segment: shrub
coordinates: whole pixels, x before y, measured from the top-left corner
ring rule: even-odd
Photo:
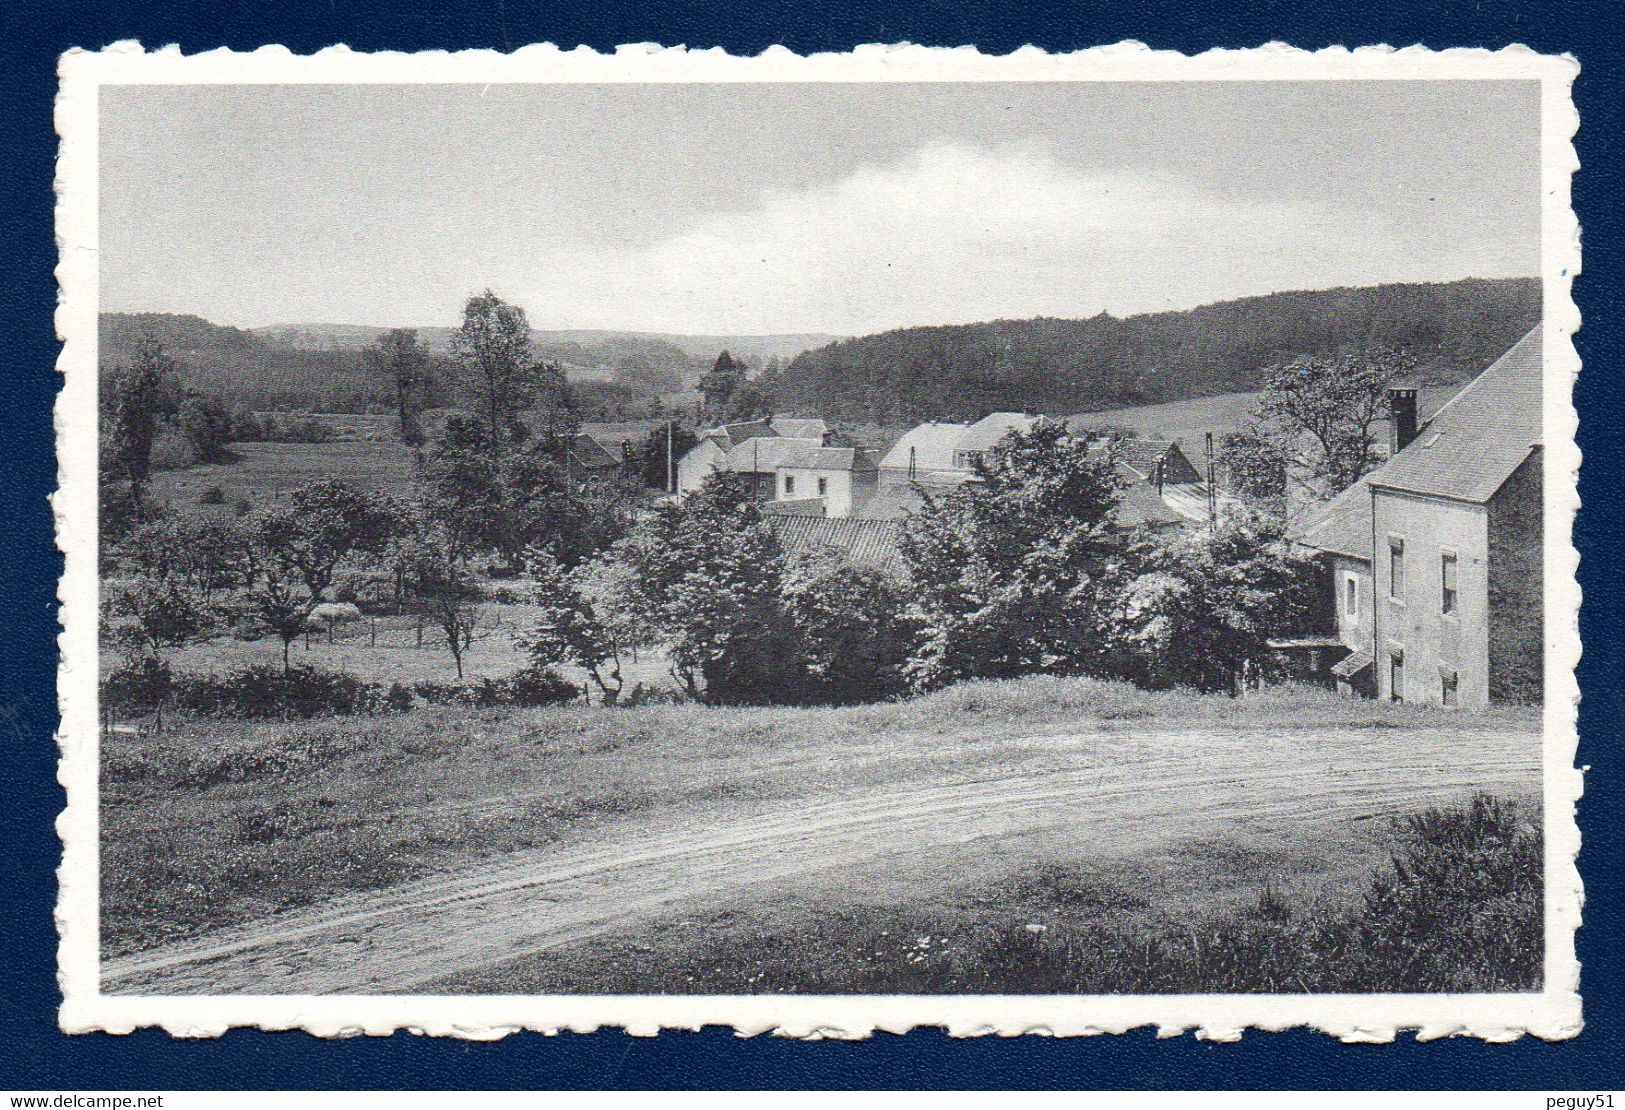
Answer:
[[[199,500],[201,504],[214,506],[223,505],[225,501],[225,495],[223,489],[218,485],[212,485],[207,487],[200,493]]]
[[[581,688],[567,681],[550,669],[529,668],[508,677],[497,679],[485,677],[462,683],[446,683],[423,681],[413,684],[410,692],[430,704],[481,707],[511,706],[534,707],[566,703],[580,696]]]
[[[155,658],[144,657],[126,666],[113,668],[102,676],[100,684],[100,698],[103,708],[115,712],[137,713],[150,712],[159,706],[172,688],[173,676],[168,666]]]
[[[296,667],[284,672],[279,666],[250,665],[222,676],[190,674],[176,682],[176,704],[180,707],[207,716],[286,719],[371,712],[377,708],[383,698],[376,684],[368,684],[348,674],[306,666]]]

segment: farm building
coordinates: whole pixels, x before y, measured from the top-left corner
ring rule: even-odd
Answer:
[[[1539,701],[1543,671],[1542,334],[1538,326],[1424,423],[1417,419],[1417,389],[1403,385],[1390,390],[1390,459],[1356,484],[1304,516],[1293,530],[1296,542],[1323,556],[1336,644],[1344,649],[1331,674],[1345,692],[1415,703],[1480,707],[1493,703]]]

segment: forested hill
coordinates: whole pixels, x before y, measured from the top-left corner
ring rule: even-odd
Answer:
[[[1441,383],[1462,380],[1486,366],[1539,321],[1541,294],[1538,278],[1379,286],[1271,294],[1171,312],[1117,318],[1005,320],[967,325],[907,328],[831,344],[799,355],[772,379],[775,406],[781,410],[847,421],[894,424],[973,416],[993,410],[1024,410],[1067,414],[1257,389],[1265,369],[1287,358],[1375,346],[1401,347],[1415,355],[1420,378]]]

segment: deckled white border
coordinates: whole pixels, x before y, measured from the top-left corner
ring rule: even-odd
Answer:
[[[62,581],[60,780],[69,802],[57,825],[64,844],[58,912],[62,1030],[123,1032],[153,1024],[182,1036],[214,1036],[233,1026],[307,1030],[317,1035],[411,1031],[489,1040],[523,1029],[551,1032],[621,1026],[636,1034],[723,1024],[741,1033],[853,1038],[931,1024],[957,1035],[1114,1033],[1149,1025],[1170,1036],[1193,1030],[1201,1037],[1230,1041],[1252,1026],[1266,1031],[1306,1025],[1349,1041],[1387,1041],[1410,1028],[1426,1039],[1457,1034],[1507,1041],[1525,1033],[1548,1039],[1571,1037],[1582,1027],[1573,932],[1580,922],[1579,833],[1572,815],[1583,785],[1575,768],[1579,592],[1570,531],[1579,504],[1572,381],[1580,366],[1570,338],[1580,322],[1569,288],[1579,268],[1578,226],[1570,206],[1570,177],[1578,165],[1570,140],[1579,123],[1569,95],[1578,63],[1515,46],[1498,51],[1371,47],[1307,52],[1280,44],[1187,57],[1130,42],[1059,56],[1028,47],[1001,58],[963,49],[865,46],[845,55],[798,56],[777,46],[754,58],[637,44],[605,54],[540,45],[505,54],[488,51],[360,54],[338,46],[301,58],[278,46],[245,53],[217,50],[192,56],[122,42],[98,53],[73,50],[63,56],[56,122],[62,141],[57,178],[62,391],[56,412],[60,489],[52,500],[66,569]],[[1547,857],[1546,989],[1542,994],[1491,995],[1149,996],[320,996],[106,997],[98,993],[96,423],[97,262],[97,88],[102,84],[1034,81],[1520,79],[1542,82],[1543,279],[1545,308],[1546,604],[1545,814]]]

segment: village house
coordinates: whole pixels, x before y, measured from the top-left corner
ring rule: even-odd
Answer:
[[[772,500],[776,497],[778,463],[797,450],[822,447],[829,438],[828,428],[823,420],[786,417],[770,418],[722,425],[701,431],[697,445],[684,454],[677,464],[677,491],[680,497],[694,492],[713,474],[723,470],[738,473],[751,487],[759,500]]]
[[[878,461],[874,452],[862,447],[820,446],[803,448],[788,455],[779,462],[777,469],[778,486],[775,499],[787,503],[814,501],[820,506],[819,515],[835,518],[848,517],[873,497],[878,488]]]
[[[1538,326],[1422,424],[1417,417],[1417,387],[1403,384],[1390,389],[1390,458],[1361,481],[1302,517],[1293,531],[1296,542],[1324,558],[1330,616],[1342,657],[1330,670],[1340,689],[1348,693],[1421,704],[1480,707],[1493,703],[1539,701],[1543,678],[1542,333]]]

